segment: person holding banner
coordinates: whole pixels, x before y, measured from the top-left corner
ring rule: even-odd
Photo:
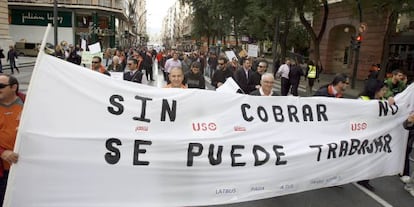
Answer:
[[[227,65],[227,59],[224,57],[220,57],[218,60],[218,69],[213,75],[211,82],[214,87],[217,88],[224,84],[227,78],[231,77],[233,76],[233,72]]]
[[[269,73],[264,73],[261,77],[260,84],[261,82],[261,86],[257,89],[254,91],[250,93],[250,95],[261,96],[279,96],[279,94],[275,91],[271,90],[273,89],[273,85],[275,82],[273,74]]]
[[[13,151],[17,134],[21,114],[23,107],[23,102],[18,95],[18,91],[19,85],[17,79],[13,76],[4,74],[0,74],[0,114],[1,112],[0,121],[0,156],[2,160],[0,164],[1,168],[0,173],[0,206],[2,206],[7,184],[8,176],[10,165],[18,161],[18,154]]]
[[[362,100],[384,100],[384,96],[387,90],[387,88],[383,82],[379,80],[375,79],[370,79],[366,84],[364,90],[360,95],[359,99]],[[360,185],[371,191],[374,191],[375,189],[369,182],[369,180],[362,180],[357,182]],[[391,104],[391,105],[395,103],[394,99],[391,96],[389,99],[389,104]]]
[[[172,67],[169,73],[169,79],[170,83],[164,87],[167,88],[180,88],[184,89],[188,87],[187,86],[183,84],[184,78],[184,76],[183,71],[181,67]]]
[[[315,92],[314,96],[322,96],[329,97],[342,98],[344,93],[346,89],[349,85],[349,79],[347,75],[342,73],[336,75],[331,83],[332,84],[325,85],[319,88],[318,91]]]
[[[97,56],[94,56],[92,59],[92,68],[90,68],[94,71],[96,71],[103,74],[110,76],[110,74],[105,68],[102,64],[101,61],[102,61],[101,57]]]
[[[408,176],[410,170],[409,169],[409,155],[410,155],[412,151],[412,147],[414,140],[414,113],[412,113],[403,124],[404,128],[408,130],[409,130],[409,134],[407,146],[406,156],[405,161],[404,176],[401,177],[401,179],[405,184],[404,189],[408,191],[413,197],[414,195],[414,171],[411,175],[411,176],[412,177]]]

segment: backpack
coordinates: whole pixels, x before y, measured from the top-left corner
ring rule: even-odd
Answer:
[[[5,56],[2,49],[1,51],[0,49],[0,59],[5,58]]]

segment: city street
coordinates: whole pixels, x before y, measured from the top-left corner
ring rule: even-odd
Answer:
[[[414,198],[407,192],[403,189],[403,185],[398,176],[390,176],[371,180],[371,185],[375,188],[374,192],[369,191],[356,184],[349,184],[337,187],[326,188],[289,195],[249,202],[221,205],[217,206],[230,207],[243,207],[258,206],[262,207],[279,206],[300,207],[305,206],[328,207],[346,207],[350,206],[355,207],[377,207],[384,206],[407,207],[412,207],[414,204]],[[21,91],[26,92],[30,83],[30,78],[33,71],[35,58],[21,58],[21,62],[20,73],[14,75],[19,79]],[[162,81],[151,82],[151,85],[163,86],[163,83],[161,74],[157,74],[157,79]],[[304,94],[304,82],[302,82],[300,88],[301,94]],[[10,70],[3,71],[8,74]],[[277,88],[278,83],[273,87]],[[154,71],[159,71],[156,67]],[[212,88],[210,84],[209,88]]]

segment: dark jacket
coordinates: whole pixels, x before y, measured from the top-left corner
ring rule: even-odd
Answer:
[[[252,81],[254,85],[261,85],[261,74],[259,74],[256,70],[252,75]]]
[[[299,66],[295,65],[293,65],[290,67],[289,76],[289,80],[292,85],[294,84],[298,84],[300,81],[301,76],[305,75],[304,74],[302,70]]]
[[[212,85],[216,88],[218,88],[217,84],[220,82],[223,83],[225,83],[226,79],[230,77],[233,77],[233,72],[228,68],[225,70],[216,70],[215,73],[214,72],[211,82],[212,80]]]
[[[133,74],[130,73],[132,72],[128,72],[130,71],[124,73],[123,78],[125,80],[138,83],[142,83],[143,72],[142,74],[142,72],[138,70],[139,71],[137,71]]]
[[[185,75],[184,84],[187,84],[188,88],[194,88],[205,89],[205,81],[204,76],[200,73],[195,74],[191,71],[188,71]]]
[[[260,89],[257,89],[253,91],[248,95],[261,96],[260,91]],[[272,95],[270,96],[279,96],[279,95],[276,91],[272,91]]]
[[[234,78],[236,82],[242,90],[243,93],[248,94],[254,90],[256,89],[252,79],[253,73],[251,70],[248,70],[248,75],[247,77],[243,67],[240,67],[234,74]]]
[[[324,85],[315,92],[314,96],[318,96],[331,97],[335,97],[335,95],[329,91],[331,90],[327,89],[329,88],[329,85]]]
[[[123,69],[121,64],[117,64],[115,67],[113,63],[112,63],[108,66],[107,70],[110,71],[119,72],[123,72]]]
[[[408,144],[408,146],[412,146],[412,145],[414,141],[414,123],[413,125],[409,125],[409,123],[407,119],[405,122],[404,120],[403,127],[408,130],[409,130]]]

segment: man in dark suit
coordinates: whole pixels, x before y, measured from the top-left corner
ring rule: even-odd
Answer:
[[[138,83],[142,83],[142,81],[143,73],[139,70],[138,69],[138,60],[133,58],[128,60],[127,65],[129,69],[129,71],[125,72],[123,76],[123,79],[129,81],[135,82]]]
[[[234,78],[236,82],[239,86],[244,94],[248,94],[254,90],[256,89],[255,86],[255,84],[253,82],[253,73],[251,70],[252,63],[251,62],[251,58],[246,58],[243,63],[243,66],[236,70],[234,74]]]

